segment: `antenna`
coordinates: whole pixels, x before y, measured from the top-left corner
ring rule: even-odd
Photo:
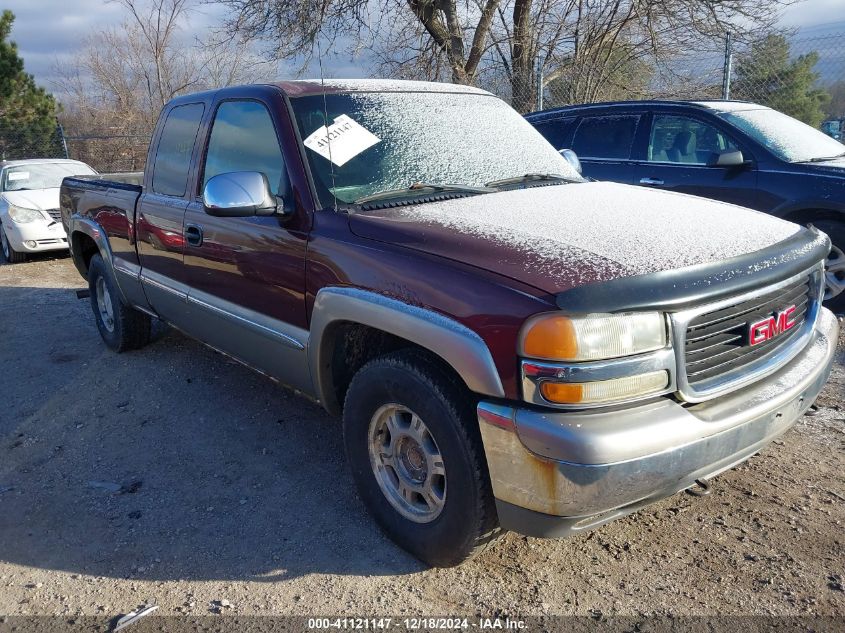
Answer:
[[[327,103],[323,69],[321,48],[320,44],[321,30],[317,34],[318,61],[319,67],[324,109],[324,126],[327,132],[326,140],[327,140],[332,188],[332,195],[334,199],[334,210],[338,212],[337,198],[333,191],[336,189],[334,169],[334,163],[332,159],[331,143],[328,125],[329,123],[327,109]]]

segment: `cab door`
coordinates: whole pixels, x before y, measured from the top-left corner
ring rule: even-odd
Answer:
[[[743,150],[726,130],[701,118],[692,116],[658,112],[651,116],[647,143],[643,156],[636,169],[635,184],[643,186],[701,196],[756,209],[758,202],[758,173],[752,160],[743,165],[730,167],[708,166],[709,162],[714,153],[737,150],[743,151],[746,160],[752,158],[747,150]]]
[[[254,98],[224,99],[215,104],[206,145],[200,155],[194,192],[185,214],[185,266],[192,319],[191,333],[216,348],[296,388],[311,391],[304,355],[307,332],[305,301],[305,257],[310,215],[304,208],[297,208],[291,195],[290,179],[279,132],[287,123],[284,102],[265,95]],[[242,171],[262,172],[267,178],[273,191],[288,209],[288,213],[269,216],[237,217],[217,217],[207,214],[202,199],[203,186],[215,175]]]
[[[583,175],[598,180],[604,180],[628,184],[633,182],[635,165],[632,160],[632,151],[641,116],[636,113],[620,113],[618,114],[585,115],[580,121],[574,134],[571,147],[578,156],[582,166]]]
[[[186,103],[177,105],[163,113],[155,153],[150,156],[151,162],[145,175],[145,188],[138,202],[136,222],[136,238],[140,267],[140,279],[150,307],[162,318],[181,328],[188,324],[187,301],[188,282],[183,263],[184,245],[183,223],[186,207],[192,160],[205,108],[204,103]]]

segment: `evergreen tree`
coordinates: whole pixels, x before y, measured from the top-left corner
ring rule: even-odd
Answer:
[[[781,34],[771,34],[753,44],[745,55],[739,57],[737,67],[737,80],[734,85],[733,95],[737,98],[756,102],[776,109],[815,127],[819,126],[824,119],[824,107],[830,99],[828,92],[816,86],[819,75],[813,70],[819,58],[818,53],[810,52],[790,61],[790,48],[786,37]]]
[[[54,98],[43,89],[37,86],[32,75],[26,73],[15,43],[9,40],[14,17],[11,11],[5,10],[0,15],[0,159],[6,159],[62,156],[62,148],[56,133],[56,104]]]

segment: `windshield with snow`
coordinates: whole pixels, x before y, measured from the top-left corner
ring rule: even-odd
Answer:
[[[60,187],[63,178],[71,176],[96,174],[94,170],[82,163],[35,163],[12,166],[3,171],[2,186],[2,191],[14,191],[47,189]]]
[[[315,183],[323,204],[362,202],[371,198],[417,192],[421,195],[444,191],[462,191],[468,194],[484,193],[488,183],[532,175],[558,175],[573,182],[582,180],[565,159],[519,114],[498,98],[483,94],[408,92],[358,92],[311,96],[292,98],[292,105]]]
[[[790,162],[804,162],[837,157],[845,153],[845,146],[822,132],[787,115],[769,108],[738,110],[718,113],[719,117],[742,130],[761,144],[765,146],[781,159]]]

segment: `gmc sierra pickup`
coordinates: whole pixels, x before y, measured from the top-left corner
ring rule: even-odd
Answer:
[[[724,203],[610,183],[586,182],[519,114],[487,92],[461,86],[391,81],[295,81],[225,89],[180,97],[165,106],[151,142],[146,170],[135,185],[130,175],[64,179],[60,206],[75,265],[88,281],[96,325],[107,346],[118,352],[142,347],[149,339],[151,318],[158,318],[322,404],[331,414],[341,414],[348,461],[362,500],[387,534],[421,560],[437,566],[457,565],[508,529],[535,536],[558,537],[589,530],[683,489],[692,488],[753,455],[792,426],[813,402],[829,375],[839,327],[820,302],[828,237],[815,230]]]

